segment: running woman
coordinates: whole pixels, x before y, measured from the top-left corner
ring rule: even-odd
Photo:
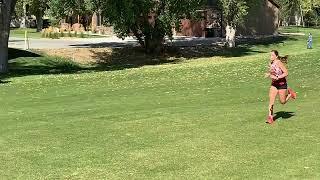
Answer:
[[[286,77],[288,76],[288,71],[284,63],[287,63],[288,56],[282,57],[280,57],[278,51],[272,49],[270,57],[269,72],[265,76],[271,78],[272,81],[269,93],[269,112],[267,120],[267,123],[272,124],[274,121],[273,117],[274,105],[276,97],[279,93],[279,97],[281,104],[286,104],[289,100],[290,98],[294,99],[296,98],[296,94],[292,89],[288,88],[287,81]]]

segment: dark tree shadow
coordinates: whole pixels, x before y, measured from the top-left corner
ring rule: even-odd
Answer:
[[[33,61],[29,59],[25,61],[14,61],[9,63],[9,67],[10,71],[7,76],[11,77],[14,76],[36,75],[51,74],[69,74],[76,73],[80,71],[89,70],[88,68],[81,67],[80,65],[71,61],[67,60],[60,60],[58,57],[56,61],[56,59],[45,59],[40,62],[32,63],[26,61]]]
[[[6,74],[2,74],[0,78],[1,83],[11,83],[5,80],[10,77],[15,77],[31,75],[56,74],[65,74],[76,73],[82,71],[88,70],[88,68],[82,67],[78,64],[69,60],[58,57],[47,57],[42,55],[41,53],[22,50],[9,48],[9,72]]]
[[[180,63],[182,58],[185,60],[201,58],[208,58],[216,56],[227,57],[240,57],[260,53],[267,53],[264,51],[253,50],[251,46],[258,45],[266,45],[277,44],[282,43],[288,40],[297,40],[286,36],[278,36],[276,37],[256,38],[252,38],[238,39],[238,46],[234,48],[230,48],[224,47],[223,43],[219,42],[211,43],[209,39],[205,39],[201,41],[198,40],[194,41],[189,38],[190,43],[185,40],[178,45],[177,42],[170,44],[166,45],[163,52],[161,56],[146,54],[144,50],[140,47],[130,47],[130,46],[119,48],[115,48],[110,52],[96,52],[92,49],[93,58],[97,60],[99,65],[99,69],[112,70],[117,70],[129,68],[133,68],[140,67],[146,65],[155,65],[171,63]]]
[[[8,59],[10,60],[15,59],[21,57],[39,57],[42,56],[38,54],[30,51],[28,51],[17,49],[9,48],[8,53]]]
[[[220,38],[183,38],[181,37],[172,42],[167,42],[165,46],[164,53],[160,56],[145,55],[144,57],[151,57],[152,60],[159,59],[155,62],[166,62],[168,61],[164,59],[181,58],[191,59],[196,58],[206,58],[215,56],[230,57],[240,57],[258,53],[265,53],[267,52],[254,50],[251,48],[256,45],[270,46],[278,44],[284,44],[285,41],[292,40],[298,40],[289,36],[266,36],[264,37],[243,37],[237,38],[237,42],[238,46],[234,48],[230,48],[224,47],[224,39]],[[128,53],[136,55],[138,54],[142,56],[143,50],[139,47],[134,42],[124,43],[114,42],[116,43],[109,43],[87,44],[77,45],[76,47],[100,48],[102,47],[113,48],[114,55],[110,55],[109,53],[102,53],[100,52],[95,54],[94,57],[99,60],[104,61],[108,60],[109,65],[113,62],[119,63],[119,61],[109,61],[113,58],[117,59],[118,54],[123,55],[123,51],[126,55]],[[155,61],[150,61],[145,65],[153,64]],[[136,53],[131,53],[131,51],[136,51]],[[136,58],[135,56],[130,59]],[[141,60],[145,62],[145,60]]]
[[[136,47],[140,45],[134,40],[130,41],[116,42],[106,42],[92,43],[78,44],[74,45],[70,45],[71,47],[76,48],[105,48],[103,47],[112,48],[117,48],[132,47]]]
[[[298,39],[294,37],[290,36],[281,35],[277,36],[270,36],[252,37],[243,37],[238,39],[238,43],[243,45],[252,46],[256,45],[271,46],[279,44],[284,44],[286,40],[287,41],[298,41]]]
[[[7,42],[23,42],[25,40],[10,40]]]
[[[276,113],[275,112],[274,120],[278,120],[280,118],[285,119],[289,119],[294,116],[295,116],[295,113],[294,112],[290,112],[280,111]]]
[[[12,66],[11,60],[21,57],[40,57],[40,55],[36,53],[28,51],[16,49],[10,48],[8,49],[8,53],[9,67],[10,71],[16,71],[11,69],[11,64]],[[4,84],[9,83],[12,81],[7,81],[6,78],[10,77],[10,73],[6,74],[0,74],[0,84]]]
[[[11,82],[12,81],[2,80],[0,78],[0,84],[6,84]]]
[[[97,52],[91,51],[93,54],[93,58],[97,60],[97,66],[95,70],[120,70],[130,68],[136,68],[141,67],[147,65],[156,65],[172,63],[178,63],[182,60],[178,58],[173,56],[168,55],[168,52],[165,52],[161,55],[156,55],[146,54],[144,49],[140,47],[127,47],[123,48],[117,48],[112,50],[112,52]]]
[[[1,78],[4,82],[5,78],[11,77],[31,75],[54,74],[68,74],[95,71],[110,71],[141,67],[147,65],[175,64],[185,60],[218,56],[227,57],[240,57],[252,54],[263,53],[266,52],[253,50],[251,46],[258,45],[269,45],[282,43],[288,40],[296,40],[288,36],[277,36],[279,37],[265,38],[254,38],[238,39],[239,46],[235,48],[227,48],[222,45],[221,42],[213,43],[208,39],[194,42],[193,40],[189,38],[187,43],[184,42],[176,46],[175,44],[167,44],[164,49],[163,53],[160,55],[154,55],[146,54],[143,48],[136,46],[122,46],[118,44],[113,45],[112,51],[108,51],[100,52],[92,51],[93,56],[92,58],[96,60],[95,64],[84,66],[67,59],[43,56],[39,53],[14,49],[9,49],[9,66],[10,72]]]
[[[108,52],[99,52],[91,51],[93,55],[93,58],[97,60],[98,66],[99,69],[110,70],[118,70],[130,68],[135,68],[147,65],[174,64],[181,63],[183,59],[186,60],[205,57],[221,56],[228,57],[239,57],[244,55],[248,55],[254,53],[264,53],[261,51],[257,51],[251,50],[245,47],[239,47],[231,49],[223,47],[215,46],[186,47],[180,47],[166,46],[162,55],[154,55],[146,54],[144,50],[140,47],[129,47],[113,49],[112,53]]]

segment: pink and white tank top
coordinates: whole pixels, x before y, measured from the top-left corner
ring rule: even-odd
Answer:
[[[283,72],[281,68],[274,63],[272,64],[271,65],[271,70],[273,75],[279,76],[283,74]]]

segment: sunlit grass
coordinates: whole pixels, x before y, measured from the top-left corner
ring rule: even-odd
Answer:
[[[75,64],[44,57],[21,58],[13,60],[15,69],[7,79],[8,83],[0,84],[0,98],[1,102],[0,115],[0,179],[154,179],[312,179],[318,179],[320,175],[320,155],[318,150],[320,146],[319,98],[320,82],[319,78],[320,54],[316,40],[314,44],[315,48],[311,50],[306,49],[305,36],[292,36],[292,39],[278,44],[247,46],[253,53],[231,57],[217,56],[183,60],[177,64],[167,64],[111,71],[91,71],[89,67],[79,67]],[[298,92],[298,99],[283,106],[277,103],[275,107],[275,112],[282,112],[285,116],[279,118],[273,126],[264,123],[267,113],[269,80],[263,78],[271,49],[278,49],[282,55],[289,54],[289,85]],[[36,67],[55,67],[55,61],[63,74],[50,73],[41,75],[41,71],[35,71]],[[26,73],[19,73],[19,67],[34,67],[28,72],[37,72],[30,75]],[[314,30],[314,36],[320,36],[319,30]],[[83,68],[89,68],[80,73]]]

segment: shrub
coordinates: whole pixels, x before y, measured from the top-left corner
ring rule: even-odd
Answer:
[[[85,38],[85,35],[82,31],[80,34],[80,38]]]

